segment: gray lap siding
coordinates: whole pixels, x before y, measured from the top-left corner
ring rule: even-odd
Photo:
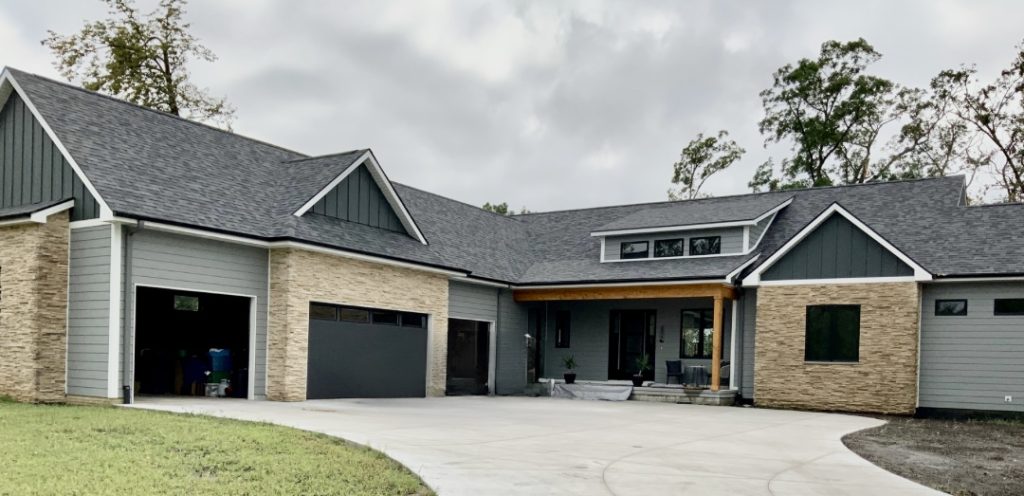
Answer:
[[[124,306],[126,339],[131,334],[135,286],[148,286],[240,295],[255,297],[255,353],[253,390],[257,399],[265,396],[266,374],[268,279],[268,253],[266,249],[153,231],[142,230],[131,234],[127,244],[125,277],[131,277],[123,293],[130,303]],[[131,353],[132,340],[125,339],[124,353]]]
[[[103,397],[108,397],[109,318],[111,244],[111,226],[103,226],[75,229],[71,230],[69,288],[68,293],[68,324],[67,391],[68,395]]]
[[[996,316],[993,311],[993,303],[995,298],[1024,298],[1024,283],[1020,282],[997,283],[931,284],[924,287],[922,302],[921,355],[919,407],[931,408],[998,410],[1024,412],[1024,316]],[[967,316],[935,316],[935,303],[936,299],[967,299]],[[1013,397],[1012,402],[1006,403],[1003,398],[1008,395]]]

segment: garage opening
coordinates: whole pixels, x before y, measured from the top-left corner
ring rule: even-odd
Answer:
[[[135,368],[134,387],[136,395],[208,396],[246,398],[249,390],[249,358],[251,298],[236,296],[146,287],[138,287],[136,294]]]
[[[424,397],[426,392],[427,334],[428,316],[424,314],[371,308],[314,303],[310,305],[307,376],[307,399]]]
[[[459,319],[449,319],[447,375],[446,394],[451,395],[483,395],[488,394],[488,380],[490,347],[489,338],[489,323],[485,322]]]

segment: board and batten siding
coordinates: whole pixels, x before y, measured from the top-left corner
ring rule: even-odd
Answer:
[[[778,260],[761,276],[761,280],[791,280],[913,276],[914,270],[840,214],[833,214],[791,250]]]
[[[514,301],[513,292],[508,289],[498,289],[498,325],[496,355],[496,379],[495,392],[502,395],[513,394],[521,394],[527,386],[527,351],[525,335],[528,331],[528,312],[525,306]]]
[[[268,251],[264,249],[142,229],[131,234],[127,233],[126,270],[125,277],[132,278],[124,294],[135,296],[134,286],[153,286],[203,292],[223,293],[255,297],[255,356],[253,390],[256,398],[265,398],[266,376],[268,277]],[[131,318],[133,311],[130,304],[125,306],[125,315]],[[125,338],[126,348],[133,341]],[[124,328],[129,332],[133,322]]]
[[[993,313],[994,298],[1024,298],[1024,282],[1005,282],[1000,283],[954,283],[932,284],[924,286],[922,307],[919,407],[1024,412],[1024,316],[998,316]],[[966,299],[968,304],[967,316],[935,316],[935,303],[936,299]],[[1004,396],[1012,396],[1012,402],[1006,404]]]
[[[684,239],[684,253],[689,256],[689,239],[697,237],[720,236],[720,246],[721,254],[738,254],[744,252],[743,241],[743,228],[723,228],[718,229],[696,230],[647,234],[641,234],[625,236],[609,236],[605,238],[605,247],[604,260],[608,261],[615,260],[620,260],[621,250],[621,244],[625,242],[648,241],[649,257],[653,258],[656,240]]]
[[[395,232],[406,232],[404,227],[371,174],[364,165],[359,165],[335,187],[313,205],[311,212]]]
[[[111,226],[104,225],[96,227],[73,229],[70,234],[70,254],[68,302],[67,381],[67,394],[79,396],[108,397],[109,317],[111,250]]]
[[[74,198],[75,202],[70,214],[72,221],[95,218],[99,215],[98,203],[44,130],[24,102],[16,93],[12,93],[0,113],[0,208],[28,205],[36,203]]]

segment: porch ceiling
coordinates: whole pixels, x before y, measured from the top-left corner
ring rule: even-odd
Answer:
[[[651,299],[656,298],[688,298],[705,297],[710,298],[735,299],[735,289],[731,286],[720,284],[674,284],[670,285],[605,286],[575,287],[533,289],[520,289],[514,291],[514,299],[519,302],[550,301],[585,300]]]

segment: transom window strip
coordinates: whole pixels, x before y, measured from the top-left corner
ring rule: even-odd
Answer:
[[[416,328],[425,328],[427,324],[427,315],[418,313],[387,310],[318,303],[310,303],[310,318],[316,320],[337,321],[366,324],[396,326]]]

